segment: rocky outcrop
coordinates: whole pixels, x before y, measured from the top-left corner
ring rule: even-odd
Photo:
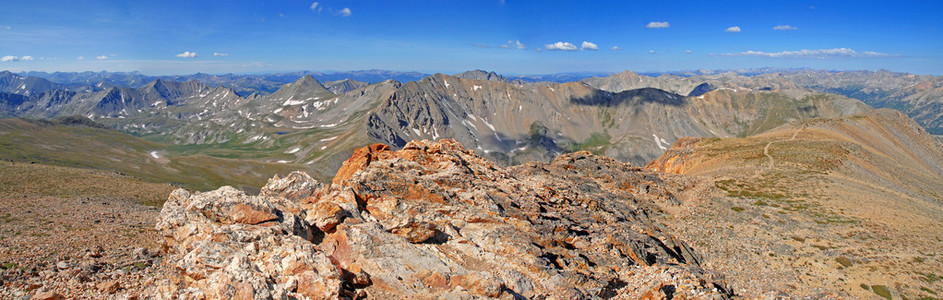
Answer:
[[[689,169],[691,164],[689,161],[687,168],[685,164],[687,156],[692,154],[695,150],[693,149],[697,144],[703,140],[711,140],[709,139],[689,137],[678,139],[665,153],[646,165],[647,168],[659,171],[660,172],[678,174],[685,174],[685,170]]]
[[[354,298],[500,297],[505,298],[670,298],[675,297],[720,298],[732,295],[721,280],[701,269],[698,254],[683,241],[663,231],[648,216],[659,212],[654,202],[675,202],[673,190],[684,184],[614,160],[580,152],[561,156],[550,163],[532,163],[505,169],[483,159],[452,140],[410,142],[400,151],[391,151],[385,144],[359,148],[345,163],[331,185],[320,184],[301,172],[271,179],[258,196],[250,196],[228,187],[205,193],[174,192],[164,206],[156,227],[165,240],[167,279],[163,280],[159,293],[168,297],[249,298],[271,297]]]

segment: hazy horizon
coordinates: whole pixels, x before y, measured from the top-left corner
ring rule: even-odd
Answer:
[[[417,73],[426,75],[441,74],[453,75],[465,72],[478,70],[488,72],[492,72],[507,77],[543,76],[562,75],[608,76],[628,71],[645,76],[656,76],[664,74],[680,75],[686,73],[709,72],[713,74],[719,74],[727,72],[748,73],[767,71],[771,72],[784,71],[800,71],[804,70],[834,72],[850,72],[861,71],[874,72],[885,71],[893,73],[904,73],[918,75],[943,76],[943,74],[928,74],[912,73],[903,71],[883,69],[834,69],[804,68],[800,67],[794,68],[757,67],[753,68],[713,69],[698,69],[655,71],[630,70],[612,71],[578,71],[547,73],[505,73],[479,68],[455,71],[429,71],[407,70],[371,69],[343,70],[295,70],[273,71],[241,72],[198,72],[157,74],[141,72],[140,70],[120,71],[98,70],[68,71],[24,70],[18,71],[0,68],[0,72],[7,71],[17,74],[36,72],[41,72],[52,74],[57,72],[68,73],[83,73],[87,72],[96,73],[128,73],[154,77],[169,76],[190,76],[200,74],[219,76],[224,75],[244,76],[301,73],[319,73],[327,75],[375,71],[398,73]]]

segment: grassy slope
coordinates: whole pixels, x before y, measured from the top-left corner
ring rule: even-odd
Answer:
[[[67,126],[46,122],[29,121],[18,119],[2,119],[0,123],[0,159],[73,167],[111,170],[152,182],[171,183],[191,189],[202,190],[213,189],[222,185],[231,185],[250,190],[260,188],[273,174],[284,174],[293,170],[304,170],[305,166],[216,157],[203,154],[201,150],[181,151],[177,148],[111,130],[78,126]],[[154,158],[151,154],[155,150],[160,158]]]
[[[136,200],[142,203],[154,205],[164,202],[167,196],[175,187],[168,184],[146,182],[130,177],[121,175],[114,172],[26,163],[6,161],[1,161],[0,166],[0,195],[5,195],[11,197],[57,197],[61,198],[80,197],[113,197]]]

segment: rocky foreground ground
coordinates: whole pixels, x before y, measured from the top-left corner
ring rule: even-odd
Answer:
[[[271,179],[256,197],[227,186],[210,192],[173,191],[161,210],[123,197],[32,196],[28,191],[7,191],[2,206],[11,216],[2,215],[0,249],[1,298],[28,298],[285,299],[396,299],[400,298],[609,299],[845,298],[898,297],[916,282],[897,286],[881,282],[881,269],[874,269],[866,287],[844,271],[864,272],[865,258],[831,246],[843,236],[827,233],[847,223],[813,223],[815,219],[787,210],[754,214],[739,196],[731,196],[718,181],[656,172],[584,152],[562,155],[548,163],[534,162],[502,169],[452,140],[411,142],[396,152],[381,144],[358,149],[342,166],[331,183],[318,182],[300,171]],[[150,192],[167,191],[166,187],[154,187]]]
[[[158,195],[169,193],[174,189],[170,185],[141,182],[119,174],[98,171],[2,161],[0,165],[0,299],[56,298],[55,296],[70,298],[121,298],[142,293],[147,286],[151,285],[162,256],[153,225],[161,207],[149,203],[159,203]]]

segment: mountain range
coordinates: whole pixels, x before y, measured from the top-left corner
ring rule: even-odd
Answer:
[[[640,165],[655,159],[682,137],[749,137],[791,122],[812,118],[835,118],[869,111],[873,107],[890,107],[902,111],[933,134],[943,132],[943,78],[882,71],[771,70],[779,72],[748,75],[732,72],[701,72],[687,77],[664,73],[656,78],[628,72],[567,82],[530,82],[480,70],[451,75],[437,74],[406,82],[391,79],[375,82],[381,76],[412,76],[417,74],[371,70],[336,74],[349,75],[371,81],[349,79],[321,82],[311,75],[288,74],[221,76],[195,74],[186,82],[159,78],[145,83],[146,76],[136,73],[29,73],[59,80],[0,72],[0,116],[49,120],[79,115],[111,129],[127,133],[186,155],[200,153],[211,157],[246,159],[268,164],[288,164],[323,170],[312,175],[322,180],[358,147],[366,143],[385,143],[397,149],[412,140],[451,138],[506,167],[534,160],[548,161],[559,154],[584,150]],[[234,80],[273,83],[295,78],[270,90],[241,95]]]
[[[582,149],[643,165],[656,157],[676,139],[687,136],[720,137],[751,135],[794,120],[811,117],[836,117],[868,110],[867,104],[826,92],[844,87],[843,94],[860,98],[874,105],[897,106],[935,133],[941,117],[930,108],[939,105],[940,78],[883,72],[841,73],[806,71],[748,76],[729,73],[683,77],[672,75],[650,77],[628,72],[564,83],[541,82],[530,83],[479,70],[453,75],[438,74],[404,83],[392,79],[374,83],[349,79],[322,83],[308,74],[269,93],[255,92],[241,97],[236,89],[206,84],[211,81],[190,80],[182,82],[159,79],[134,87],[100,82],[90,86],[77,86],[3,72],[0,76],[0,106],[6,116],[45,118],[74,115],[85,116],[109,127],[156,141],[180,145],[199,145],[210,148],[249,148],[269,153],[261,157],[270,162],[323,163],[334,169],[356,146],[365,142],[385,142],[397,148],[414,139],[453,138],[505,165],[537,159],[547,160],[558,154]],[[902,100],[875,102],[868,94],[894,94]],[[819,80],[802,81],[811,76],[824,78]],[[854,92],[848,86],[863,86]]]

